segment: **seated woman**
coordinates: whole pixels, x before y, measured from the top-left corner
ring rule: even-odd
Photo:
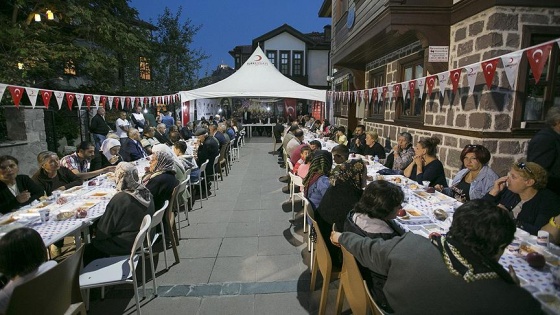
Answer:
[[[328,177],[332,168],[332,155],[328,151],[320,150],[315,153],[310,165],[307,176],[303,179],[304,189],[304,195],[309,201],[314,210],[316,209],[323,197],[327,189],[330,185]]]
[[[182,164],[185,170],[191,170],[190,178],[191,182],[197,182],[200,176],[200,170],[194,158],[193,152],[193,148],[188,146],[185,141],[179,141],[173,144],[173,150],[174,153]]]
[[[173,156],[167,151],[156,151],[151,158],[149,168],[142,179],[142,183],[149,189],[153,196],[156,209],[161,209],[166,200],[171,201],[172,194],[175,187],[179,184],[179,180],[175,176],[175,161]]]
[[[384,165],[389,168],[401,174],[406,167],[412,162],[415,154],[414,149],[412,143],[412,135],[407,132],[399,133],[397,140],[397,145],[394,146],[392,152],[387,157],[387,159]]]
[[[174,153],[172,148],[164,144],[158,144],[153,147],[152,150],[153,153],[160,152],[167,152],[173,158],[173,162],[175,174],[176,179],[181,183],[186,179],[186,170],[182,162]],[[190,197],[190,194],[188,190],[185,190],[183,197],[184,202],[187,202]],[[158,204],[156,201],[156,205]]]
[[[116,166],[118,163],[123,161],[123,160],[119,153],[121,148],[121,142],[118,140],[110,138],[105,139],[100,147],[101,151],[96,153],[95,157],[92,159],[90,168],[92,171],[102,169],[109,166]]]
[[[464,203],[469,200],[481,198],[492,189],[494,183],[499,177],[487,164],[490,159],[491,155],[486,147],[479,145],[466,145],[460,155],[463,169],[461,169],[453,179],[451,187],[444,188],[442,185],[435,185],[435,189],[444,193]]]
[[[429,181],[429,186],[432,187],[439,184],[443,187],[448,187],[444,171],[443,165],[437,157],[437,146],[440,142],[440,139],[434,137],[421,139],[415,146],[415,155],[412,162],[404,171],[405,176],[422,184],[423,181]]]
[[[98,258],[108,257],[112,255],[129,255],[131,251],[135,238],[140,229],[141,222],[146,214],[152,215],[155,211],[154,200],[149,190],[139,182],[139,177],[137,169],[133,164],[126,162],[122,162],[117,165],[115,172],[117,194],[113,196],[107,205],[104,213],[97,222],[97,228],[95,236],[90,244],[86,245],[83,258],[84,266],[90,262]]]
[[[361,159],[347,160],[334,168],[329,177],[330,187],[328,187],[324,195],[315,212],[315,218],[323,236],[329,235],[334,223],[340,229],[344,226],[347,215],[362,196],[364,187],[366,182],[367,168]],[[342,253],[339,248],[327,242],[327,247],[331,255],[333,266],[341,267],[342,263]]]
[[[144,134],[142,139],[141,140],[141,144],[144,149],[148,154],[152,154],[152,147],[160,143],[155,137],[155,128],[153,127],[149,127],[145,129],[144,130]]]
[[[44,195],[44,190],[39,186],[27,175],[18,175],[19,170],[18,161],[15,157],[8,155],[0,156],[0,213],[4,214],[15,210],[21,207],[29,204]]]
[[[538,164],[531,162],[519,162],[512,165],[508,175],[496,180],[492,188],[483,198],[492,201],[499,206],[510,211],[518,227],[534,235],[554,217],[560,214],[560,197],[546,188],[547,184],[547,172]]]
[[[404,231],[393,221],[404,199],[404,194],[400,187],[387,181],[380,180],[371,183],[367,186],[361,198],[348,215],[344,227],[344,232],[352,232],[361,236],[372,238],[380,238],[386,240],[404,234]],[[387,277],[378,274],[360,265],[360,270],[377,304],[387,312],[392,313],[393,311],[390,307],[384,294],[383,290]]]
[[[359,154],[366,156],[368,155],[373,157],[377,155],[379,159],[385,159],[386,155],[385,151],[382,145],[377,142],[379,137],[377,131],[367,131],[365,139],[366,145],[364,146],[360,146]]]
[[[341,145],[347,145],[348,143],[348,141],[346,135],[345,136],[346,130],[344,126],[341,126],[336,129],[335,138],[335,142]]]
[[[310,146],[306,145],[301,148],[300,153],[300,158],[296,163],[294,166],[293,171],[294,174],[302,178],[305,178],[309,170],[309,168],[312,156],[311,154],[311,150]]]
[[[82,184],[82,179],[65,167],[61,167],[58,155],[54,152],[50,151],[41,151],[37,157],[37,161],[40,168],[32,177],[33,181],[44,189],[46,195],[50,196],[54,190],[65,190]],[[115,140],[118,144],[118,140]]]
[[[47,261],[47,252],[43,240],[38,232],[33,229],[26,227],[22,227],[9,232],[0,239],[0,271],[5,276],[10,280],[0,291],[0,314],[4,314],[9,304],[12,293],[16,287],[38,276],[57,265],[53,260]]]

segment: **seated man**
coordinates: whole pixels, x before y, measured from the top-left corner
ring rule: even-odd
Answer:
[[[526,290],[520,287],[498,262],[506,246],[513,240],[516,229],[515,223],[510,217],[508,211],[482,200],[474,200],[466,203],[455,211],[452,224],[446,236],[432,234],[430,239],[411,233],[395,237],[390,240],[374,239],[347,232],[341,233],[331,232],[331,241],[342,246],[355,256],[358,262],[372,271],[388,277],[383,291],[390,305],[397,314],[450,314],[454,313],[469,314],[542,314],[540,303]]]
[[[69,155],[63,157],[60,161],[60,165],[70,170],[75,174],[82,180],[86,180],[104,173],[111,172],[115,170],[115,166],[110,166],[94,171],[89,172],[91,161],[95,155],[95,149],[93,144],[87,141],[82,141],[77,148],[77,151]]]
[[[161,143],[166,144],[170,146],[172,145],[172,143],[169,139],[166,134],[166,125],[162,123],[161,123],[157,125],[156,130],[154,134],[155,138]]]
[[[208,159],[208,163],[204,171],[207,178],[211,178],[214,173],[214,160],[220,153],[218,141],[213,137],[209,135],[207,129],[200,128],[196,130],[195,134],[198,138],[200,144],[198,148],[197,155],[196,164],[200,166]],[[206,180],[206,184],[208,188],[208,192],[210,192],[210,180]]]
[[[129,162],[138,160],[146,157],[147,155],[146,151],[142,147],[140,136],[140,132],[134,128],[130,128],[128,132],[128,140],[126,143],[125,156],[125,160],[128,160]]]

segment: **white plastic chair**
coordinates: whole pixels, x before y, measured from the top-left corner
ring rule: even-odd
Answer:
[[[163,218],[166,210],[169,205],[169,201],[166,200],[162,208],[157,211],[153,214],[151,223],[149,231],[159,226],[161,231],[158,233],[154,234],[153,239],[150,239],[150,233],[147,234],[148,242],[153,246],[157,241],[160,237],[162,240],[165,265],[165,269],[167,270],[169,269],[168,265],[167,254],[167,247],[165,243],[165,231],[163,222]],[[152,275],[155,277],[155,274]]]
[[[104,296],[104,286],[120,284],[132,284],[134,288],[134,294],[137,310],[137,314],[141,314],[138,292],[136,269],[139,260],[143,259],[142,268],[142,276],[143,280],[142,284],[144,297],[146,296],[145,285],[145,255],[142,247],[151,224],[151,219],[150,215],[146,215],[143,220],[133,245],[130,256],[117,256],[97,259],[88,264],[81,272],[79,277],[81,290],[86,290],[85,299],[87,309],[89,305],[89,289],[98,287],[102,287],[102,299]],[[150,243],[148,248],[152,265],[153,265],[153,255]],[[154,293],[157,294],[155,286],[155,277],[153,277]]]
[[[220,170],[217,170],[217,168],[221,168],[220,161],[220,155],[217,155],[213,162],[214,172],[211,176],[212,176],[211,179],[215,184],[213,189],[215,194],[216,194],[216,190],[218,190],[219,189],[218,184],[218,178],[220,175]],[[226,161],[226,168],[228,167]]]
[[[289,175],[291,180],[290,183],[290,196],[292,207],[292,219],[295,219],[295,215],[294,202],[295,196],[301,197],[300,198],[302,202],[302,206],[304,205],[304,201],[305,197],[303,191],[304,189],[303,180],[302,178],[298,176],[293,174],[292,172],[288,172]],[[296,193],[295,188],[296,186],[300,187],[300,192]]]
[[[205,169],[206,171],[206,167],[209,161],[207,160],[199,166],[200,173],[199,178],[196,182],[190,182],[190,187],[192,187],[198,185],[199,187],[200,198],[199,199],[201,208],[201,210],[203,206],[202,203],[202,183],[205,179],[206,175]],[[193,195],[191,189],[191,196]]]

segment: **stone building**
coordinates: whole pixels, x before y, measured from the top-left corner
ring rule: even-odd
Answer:
[[[467,66],[523,49],[541,43],[560,38],[560,2],[554,1],[532,0],[483,1],[479,0],[392,0],[374,1],[352,0],[325,0],[319,11],[320,16],[332,18],[331,62],[333,69],[332,91],[354,91],[395,84]],[[358,123],[378,131],[383,141],[390,141],[394,146],[398,132],[409,131],[416,141],[423,137],[436,136],[440,138],[439,157],[444,164],[447,178],[452,178],[462,165],[459,155],[465,145],[473,143],[485,145],[493,155],[489,165],[500,175],[505,175],[512,162],[525,157],[528,140],[543,126],[544,113],[552,106],[560,106],[560,57],[558,45],[554,45],[538,85],[524,56],[521,61],[515,87],[511,86],[501,64],[498,66],[490,90],[486,85],[483,73],[478,73],[474,90],[470,93],[465,70],[461,74],[458,90],[454,93],[450,82],[441,93],[437,83],[430,94],[415,92],[411,99],[409,91],[402,96],[375,102],[338,100],[333,102],[336,124],[346,126],[352,131]],[[448,52],[447,62],[429,62],[430,46],[443,46]]]

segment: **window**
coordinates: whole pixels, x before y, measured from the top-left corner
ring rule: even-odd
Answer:
[[[533,73],[530,69],[529,63],[526,61],[520,64],[520,75],[522,79],[519,84],[519,91],[525,92],[520,96],[522,112],[521,121],[526,121],[529,127],[539,128],[544,121],[546,112],[553,106],[560,106],[560,53],[557,45],[553,42],[551,51],[537,84]],[[527,39],[523,38],[525,43],[524,47],[528,47],[552,40],[560,37],[560,28],[555,28],[532,27],[535,29],[527,29],[529,34],[525,34],[526,29],[524,29],[524,35]]]
[[[369,96],[369,101],[366,107],[368,112],[367,116],[373,118],[383,119],[385,107],[385,102],[388,102],[388,100],[383,100],[379,94],[376,100],[373,99],[373,91]],[[385,86],[385,80],[386,76],[385,71],[385,65],[369,72],[369,80],[368,89],[379,87]]]
[[[280,51],[280,67],[279,69],[281,73],[287,76],[291,75],[290,74],[290,52],[288,51]]]
[[[278,68],[277,55],[277,51],[273,51],[267,50],[266,55],[270,62],[277,68]]]
[[[71,75],[76,75],[76,69],[73,61],[72,60],[68,60],[70,61],[66,62],[64,69],[64,74]]]
[[[303,76],[303,52],[299,51],[295,51],[297,52],[293,52],[293,76]]]
[[[425,95],[420,95],[419,89],[415,89],[413,97],[410,96],[411,91],[407,90],[406,94],[402,94],[399,98],[395,98],[396,106],[399,118],[407,118],[422,119],[423,115],[422,111]],[[401,71],[400,80],[397,82],[404,82],[423,77],[424,75],[423,57],[418,58],[414,55],[415,59],[405,58],[400,66]]]
[[[145,80],[151,80],[151,71],[149,61],[149,59],[145,57],[140,57],[140,62],[139,66],[140,72],[140,79]]]

